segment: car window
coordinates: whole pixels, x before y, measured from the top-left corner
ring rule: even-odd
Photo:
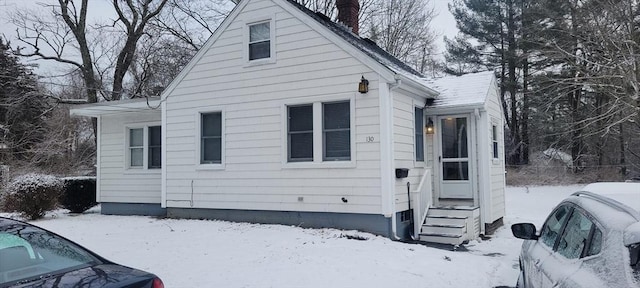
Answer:
[[[565,205],[556,209],[552,214],[547,220],[543,226],[542,231],[540,237],[542,243],[551,248],[553,248],[563,225],[565,223],[570,211],[570,206]]]
[[[557,249],[557,252],[569,259],[575,259],[580,258],[589,238],[593,225],[593,223],[580,211],[575,208],[568,221],[560,239]]]
[[[43,275],[54,274],[60,271],[64,271],[68,269],[86,266],[99,261],[89,253],[72,243],[53,234],[35,227],[24,224],[15,224],[2,227],[3,231],[0,231],[0,275],[5,275],[0,280],[0,285],[10,283],[14,283],[23,279],[37,278]]]
[[[595,255],[600,253],[602,245],[602,234],[601,230],[594,226],[594,232],[591,240],[589,249],[586,255],[586,256],[590,256]]]

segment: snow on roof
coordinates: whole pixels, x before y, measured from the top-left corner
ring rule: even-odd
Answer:
[[[441,93],[434,102],[433,107],[442,108],[454,106],[466,106],[483,105],[485,102],[494,77],[494,72],[490,71],[471,73],[458,76],[451,75],[438,78],[430,79],[427,83],[431,88]]]

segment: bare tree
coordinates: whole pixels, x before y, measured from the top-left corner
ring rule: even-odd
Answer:
[[[17,48],[17,54],[26,57],[34,57],[45,60],[55,61],[73,66],[81,71],[85,86],[88,102],[92,103],[98,101],[98,91],[107,92],[102,94],[105,100],[118,100],[122,98],[125,76],[133,60],[138,41],[144,35],[148,23],[159,14],[168,0],[144,0],[138,1],[128,0],[124,1],[116,0],[112,2],[116,17],[111,26],[90,26],[87,17],[89,6],[89,0],[58,0],[58,4],[42,4],[51,14],[44,15],[31,11],[14,11],[10,19],[17,27],[17,40],[27,46]],[[111,84],[107,89],[98,81],[96,67],[97,59],[93,44],[97,38],[102,38],[117,31],[122,36],[123,42],[113,46],[113,53],[117,55],[112,69],[108,69],[111,75]],[[89,31],[97,31],[93,36]],[[78,53],[80,57],[74,57]]]

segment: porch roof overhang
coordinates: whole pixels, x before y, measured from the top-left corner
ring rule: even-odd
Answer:
[[[126,100],[114,101],[86,104],[75,106],[70,109],[70,114],[73,116],[83,116],[96,117],[104,115],[122,114],[125,113],[157,111],[159,114],[160,112],[161,101],[159,97],[152,98],[130,99]]]

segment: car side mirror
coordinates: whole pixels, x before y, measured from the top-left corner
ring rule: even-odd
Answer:
[[[520,239],[529,240],[536,240],[539,238],[536,234],[536,226],[530,223],[519,223],[517,224],[513,224],[511,227],[512,232],[514,236],[515,237]]]

